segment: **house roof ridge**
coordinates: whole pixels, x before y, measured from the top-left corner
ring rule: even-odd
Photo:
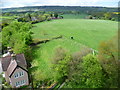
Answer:
[[[11,57],[10,54],[9,56],[1,57],[4,58]]]
[[[18,65],[25,68],[27,67],[27,65],[25,57],[23,53],[19,53],[21,54],[16,54],[16,59],[15,60],[17,65]],[[7,57],[2,57],[2,61],[1,59],[2,63],[2,65],[3,71],[7,71],[7,70],[11,64],[12,56],[5,56]],[[12,67],[12,66],[11,65],[11,67]]]

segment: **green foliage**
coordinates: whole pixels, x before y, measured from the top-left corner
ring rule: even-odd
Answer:
[[[24,18],[18,18],[18,22],[25,22],[28,21]]]
[[[113,88],[118,87],[118,71],[119,67],[117,66],[119,66],[118,55],[119,51],[118,53],[118,36],[115,36],[114,38],[108,41],[104,42],[103,41],[100,45],[99,52],[99,56],[98,54],[99,58],[99,59],[105,73],[104,73],[106,77],[105,76],[106,80],[105,79],[106,82],[105,87],[109,87]]]
[[[82,62],[82,58],[88,54],[93,52],[92,51],[92,50],[86,47],[83,48],[78,52],[73,53],[72,55],[72,59],[73,60],[69,61],[69,73],[68,78],[69,80],[73,80],[76,78],[72,78],[75,77],[77,74],[78,76],[81,72],[81,65],[80,65]],[[76,79],[76,80],[77,80],[78,79]]]
[[[81,57],[82,60],[81,60],[75,64],[75,69],[70,69],[71,73],[73,70],[72,76],[70,72],[70,74],[71,76],[66,83],[67,84],[63,87],[68,88],[101,88],[103,86],[104,82],[104,78],[101,65],[100,64],[98,61],[97,57],[91,54],[86,55],[88,56]],[[72,68],[72,66],[70,63],[70,68]]]
[[[48,21],[52,20],[51,19],[51,18],[50,14],[40,14],[33,12],[35,13],[29,14],[31,13],[27,13],[23,16],[20,16],[18,19],[19,22],[29,22],[33,24],[47,20]]]
[[[89,19],[93,19],[93,16],[89,15],[91,16],[88,16]]]
[[[111,20],[112,16],[112,14],[108,12],[104,14],[105,19]]]
[[[3,41],[3,45],[10,45],[8,44],[13,45],[14,45],[15,42],[19,43],[17,42],[21,41],[24,41],[26,45],[27,43],[27,45],[30,44],[32,37],[31,39],[30,31],[29,31],[31,27],[31,25],[27,23],[23,23],[19,22],[21,23],[15,22],[14,22],[12,23],[8,26],[4,28],[3,29],[2,33],[4,33],[2,35],[3,39],[2,37]]]
[[[115,21],[115,18],[110,19],[113,21]]]
[[[102,68],[99,62],[98,61],[97,57],[90,54],[84,57],[83,58],[82,69],[83,69],[82,73],[82,77],[81,77],[83,82],[85,86],[83,87],[92,88],[98,88],[102,87],[103,83],[104,83],[103,80],[103,75]]]
[[[50,21],[51,19],[51,17],[47,17],[47,19],[45,20]]]
[[[57,18],[58,18],[58,13],[54,13],[54,17]]]
[[[3,14],[6,16],[10,16],[10,15],[9,11],[8,13]]]
[[[55,72],[54,76],[55,80],[61,83],[67,79],[68,75],[69,71],[68,73],[69,70],[67,69],[69,69],[68,64],[69,66],[68,62],[71,60],[71,56],[67,53],[68,52],[61,47],[58,47],[55,52],[55,56],[53,64],[53,69]]]
[[[3,47],[11,46],[16,54],[20,53],[24,53],[28,61],[29,60],[30,62],[31,58],[30,52],[31,54],[30,49],[30,47],[28,45],[32,42],[31,31],[30,33],[31,26],[32,25],[28,23],[16,22],[12,22],[12,23],[4,28],[3,27],[2,34],[2,43]]]
[[[30,13],[26,13],[25,16],[25,18],[28,20],[26,21],[31,21],[31,17]]]
[[[12,87],[9,83],[5,82],[3,87],[6,88],[12,88]]]

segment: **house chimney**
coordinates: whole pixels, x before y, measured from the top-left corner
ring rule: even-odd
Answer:
[[[10,55],[13,54],[13,50],[11,49],[9,49],[8,52]]]
[[[15,60],[16,58],[16,54],[14,53],[11,54],[12,60]]]
[[[7,47],[8,54],[10,55],[14,52],[13,51],[11,47]]]
[[[8,46],[7,48],[8,50],[12,48]]]

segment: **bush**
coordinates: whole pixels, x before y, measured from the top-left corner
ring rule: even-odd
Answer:
[[[51,21],[51,17],[47,17],[46,21],[47,19],[47,21]]]
[[[101,65],[100,64],[96,56],[95,56],[91,54],[86,55],[88,56],[83,57],[82,68],[83,69],[82,71],[82,75],[81,79],[82,77],[82,82],[80,83],[83,83],[85,87],[90,88],[98,88],[102,87],[103,83],[104,84],[103,80],[104,78]]]
[[[118,76],[119,62],[118,57],[119,59],[118,52],[119,54],[118,50],[119,52],[118,47],[118,36],[115,36],[114,38],[108,41],[103,42],[100,44],[98,57],[101,64],[103,68],[104,72],[105,77],[106,76],[105,80],[106,78],[105,83],[106,81],[105,86],[106,87],[112,87],[110,88],[114,87],[118,87]]]
[[[55,71],[54,76],[55,81],[59,82],[60,83],[64,82],[68,77],[69,69],[68,71],[69,67],[69,64],[68,63],[71,59],[71,55],[69,55],[67,51],[61,47],[57,47],[59,48],[56,48],[55,53],[53,65],[53,70]]]
[[[110,19],[113,21],[115,21],[115,18]]]

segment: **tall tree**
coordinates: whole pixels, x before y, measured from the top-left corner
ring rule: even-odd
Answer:
[[[69,55],[69,54],[66,50],[61,47],[57,47],[59,48],[56,48],[55,53],[53,64],[53,70],[55,71],[54,76],[55,80],[60,83],[61,83],[67,79],[68,77],[69,70],[67,69],[69,69],[68,65],[70,65],[68,63],[71,59],[71,55]]]
[[[54,17],[57,18],[58,18],[58,13],[54,13]]]
[[[99,52],[98,56],[101,64],[103,68],[105,77],[106,78],[105,82],[106,81],[105,87],[111,87],[115,88],[118,87],[118,71],[119,69],[118,64],[119,66],[118,53],[119,53],[118,50],[119,52],[118,47],[118,36],[115,36],[114,38],[108,41],[104,42],[103,41],[100,45]]]

